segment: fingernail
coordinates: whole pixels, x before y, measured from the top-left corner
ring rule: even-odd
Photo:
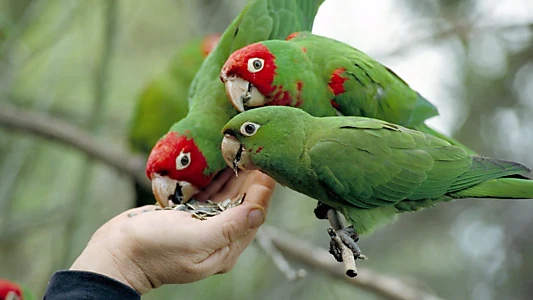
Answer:
[[[249,212],[248,217],[249,223],[249,227],[252,229],[258,227],[263,224],[264,220],[264,214],[262,210],[260,209],[254,209]]]

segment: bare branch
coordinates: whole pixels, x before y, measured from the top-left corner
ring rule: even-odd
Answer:
[[[279,271],[284,274],[287,279],[292,281],[306,276],[306,273],[304,269],[294,270],[279,249],[275,247],[269,234],[263,234],[262,229],[260,229],[256,236],[254,240],[264,251],[267,256],[271,258],[272,261]]]
[[[71,146],[77,149],[91,157],[100,161],[114,168],[118,171],[124,174],[132,177],[144,186],[150,188],[150,183],[144,174],[145,158],[138,156],[134,156],[123,150],[119,150],[109,144],[105,144],[97,140],[85,131],[66,122],[41,114],[22,109],[9,104],[4,104],[0,106],[0,125],[11,129],[24,131]]]
[[[382,296],[387,299],[394,300],[437,300],[441,298],[427,292],[406,284],[398,279],[388,276],[379,274],[369,269],[359,268],[359,273],[357,277],[351,278],[345,275],[344,268],[331,257],[327,250],[315,247],[307,242],[278,229],[272,226],[264,225],[262,229],[263,234],[268,234],[274,244],[283,254],[291,257],[314,268],[324,272],[337,279],[341,280],[358,287]]]

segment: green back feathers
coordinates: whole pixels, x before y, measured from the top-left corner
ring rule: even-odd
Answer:
[[[306,48],[306,54],[313,62],[319,66],[316,70],[323,81],[330,82],[332,75],[336,69],[343,68],[344,72],[339,75],[347,80],[343,83],[345,92],[338,95],[330,95],[340,106],[339,111],[345,115],[360,116],[380,119],[407,127],[411,127],[439,114],[436,107],[410,88],[405,82],[392,71],[364,53],[344,43],[325,37],[309,34],[302,34],[288,41]]]

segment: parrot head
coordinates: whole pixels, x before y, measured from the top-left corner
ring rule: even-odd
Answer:
[[[283,162],[287,163],[286,158],[291,157],[298,159],[302,154],[297,152],[305,147],[294,146],[299,141],[305,141],[304,132],[299,132],[294,130],[294,124],[298,122],[304,122],[306,117],[310,116],[302,110],[297,108],[281,106],[267,106],[260,108],[250,110],[237,115],[233,118],[224,126],[223,131],[224,136],[221,147],[223,157],[227,165],[232,168],[236,172],[240,169],[250,170],[261,169],[265,166],[269,166],[269,169],[275,169],[272,165],[277,163],[283,168]]]
[[[266,102],[266,98],[275,91],[273,84],[276,67],[274,60],[274,56],[266,46],[262,42],[251,44],[232,53],[223,66],[220,77],[225,85],[227,95],[234,106],[240,113],[245,110],[244,106],[252,107],[263,106]]]
[[[156,143],[149,156],[146,167],[146,173],[152,184],[152,190],[156,199],[161,206],[165,207],[169,206],[171,200],[174,204],[185,203],[193,196],[209,184],[213,176],[204,174],[208,168],[208,164],[206,159],[196,144],[194,139],[189,131],[184,131],[186,134],[181,134],[175,131],[169,131]]]
[[[22,288],[18,285],[10,281],[4,279],[0,279],[0,299],[3,300],[21,300],[23,299],[22,292]]]

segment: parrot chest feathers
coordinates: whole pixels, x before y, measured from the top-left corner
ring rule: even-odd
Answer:
[[[272,95],[268,101],[267,105],[282,106],[288,106],[299,107],[303,104],[304,100],[302,97],[303,82],[299,81],[296,85],[295,93],[291,93],[290,91],[285,89],[282,85],[276,86],[274,87],[274,91]]]

